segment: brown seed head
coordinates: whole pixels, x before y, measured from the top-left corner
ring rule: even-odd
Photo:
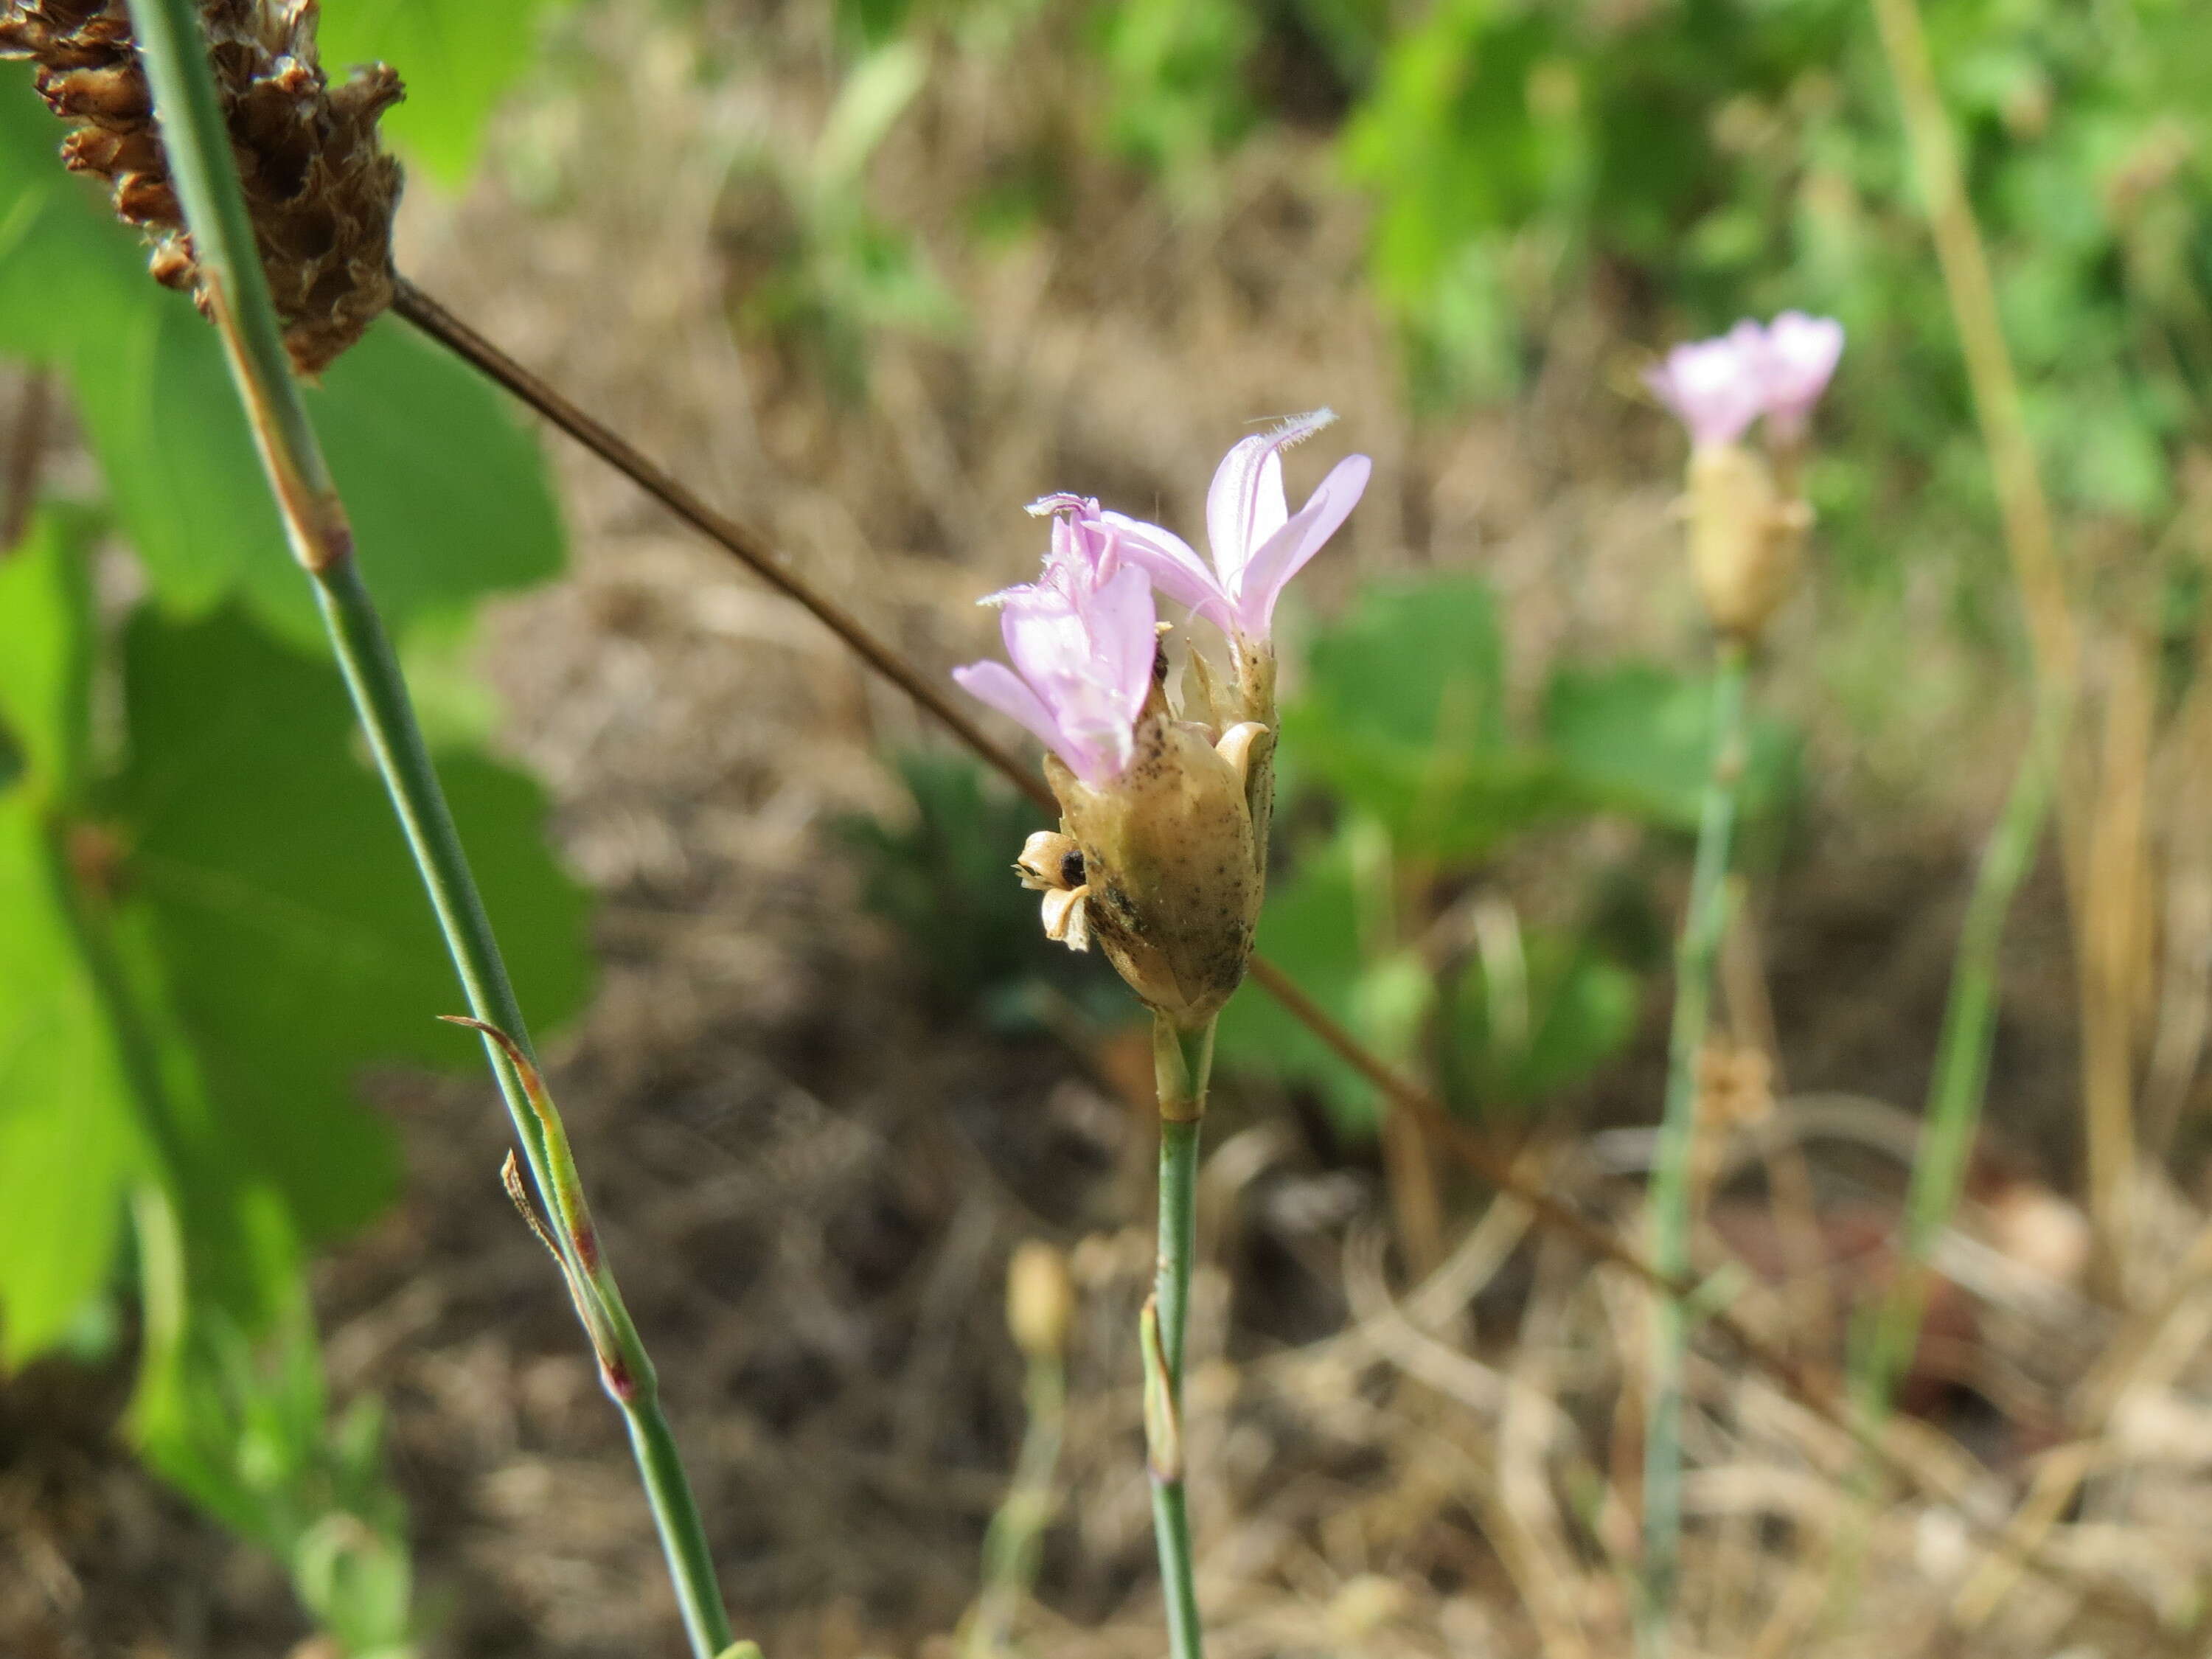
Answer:
[[[390,231],[401,183],[398,163],[380,148],[376,122],[404,93],[396,72],[380,64],[357,70],[333,88],[321,69],[315,40],[319,0],[200,0],[201,17],[261,258],[295,369],[314,375],[349,346],[394,297]],[[157,139],[150,93],[133,42],[125,0],[0,0],[0,57],[34,60],[36,88],[57,115],[77,125],[63,147],[66,166],[109,180],[118,216],[155,237],[149,270],[163,285],[192,291],[204,314],[210,305]]]

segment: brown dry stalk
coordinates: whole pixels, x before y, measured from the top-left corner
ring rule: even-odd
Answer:
[[[1060,809],[1042,780],[988,737],[944,691],[915,672],[898,653],[793,568],[787,554],[774,550],[759,533],[715,509],[617,434],[508,356],[403,276],[396,280],[393,309],[435,342],[459,356],[640,487],[681,520],[732,555],[768,583],[811,612],[870,666],[933,716],[1055,819]]]
[[[844,609],[819,591],[758,532],[714,508],[622,438],[511,357],[404,276],[397,278],[393,309],[433,340],[460,356],[820,620],[873,669],[932,714],[1041,809],[1056,817],[1059,805],[1040,776],[989,738],[933,684]],[[1481,1180],[1525,1204],[1537,1221],[1662,1295],[1685,1299],[1697,1293],[1697,1282],[1665,1277],[1633,1246],[1553,1195],[1456,1120],[1436,1096],[1385,1064],[1274,964],[1255,954],[1249,976],[1395,1105],[1411,1114]],[[1899,1455],[1850,1409],[1833,1385],[1759,1336],[1724,1307],[1708,1312],[1705,1322],[1801,1405],[1854,1442],[1888,1479],[1952,1508],[1992,1553],[2035,1571],[2139,1632],[2160,1650],[2176,1640],[2151,1608],[2128,1589],[2086,1577],[1978,1515],[1926,1464]]]
[[[198,7],[261,258],[295,368],[312,377],[351,345],[392,299],[391,227],[401,183],[398,163],[380,149],[376,128],[380,113],[404,95],[398,74],[383,64],[363,66],[333,87],[320,67],[316,42],[318,0],[201,0]],[[61,148],[66,167],[108,181],[116,214],[154,239],[149,272],[166,286],[192,293],[205,315],[213,298],[185,226],[154,120],[153,103],[124,0],[0,0],[0,58],[27,58],[38,65],[33,84],[52,112],[74,127]]]
[[[2084,902],[2076,931],[2082,1026],[2081,1064],[2089,1208],[2100,1259],[2095,1265],[2100,1279],[2124,1306],[2132,1266],[2131,1190],[2139,1156],[2135,1121],[2135,1054],[2153,957],[2148,827],[2148,783],[2155,722],[2154,665],[2148,640],[2124,634],[2111,640],[2099,781],[2081,882]]]

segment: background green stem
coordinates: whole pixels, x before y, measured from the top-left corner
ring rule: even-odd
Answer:
[[[137,0],[131,18],[160,119],[161,137],[203,275],[203,285],[293,550],[313,578],[334,650],[430,898],[473,1014],[510,1035],[527,1057],[528,1033],[382,623],[355,564],[350,530],[291,370],[240,185],[225,122],[192,0]],[[728,1625],[695,1504],[646,1364],[632,1388],[615,1397],[624,1413],[695,1654],[712,1659],[731,1645]],[[531,1111],[517,1071],[487,1033],[487,1051],[544,1205],[557,1212],[544,1136]],[[574,1240],[565,1228],[556,1230],[564,1268],[581,1272]]]
[[[1671,1024],[1666,1094],[1649,1200],[1652,1265],[1662,1278],[1680,1283],[1691,1268],[1692,1165],[1695,1139],[1698,1062],[1705,1038],[1715,960],[1725,919],[1725,881],[1744,763],[1744,708],[1747,653],[1741,642],[1728,639],[1720,645],[1713,695],[1711,762],[1703,794],[1698,838],[1686,913],[1678,946],[1675,999]],[[1655,1304],[1643,1499],[1644,1589],[1638,1625],[1639,1648],[1648,1656],[1664,1653],[1679,1568],[1681,1462],[1680,1437],[1687,1340],[1687,1312],[1679,1297],[1662,1295]]]
[[[1201,1124],[1213,1048],[1213,1022],[1196,1032],[1182,1031],[1164,1016],[1156,1016],[1155,1055],[1162,1114],[1157,1273],[1154,1297],[1163,1376],[1158,1381],[1172,1428],[1170,1452],[1156,1433],[1152,1448],[1152,1495],[1156,1536],[1161,1565],[1171,1659],[1200,1659],[1202,1640],[1183,1474],[1181,1426],[1189,1284],[1195,1247],[1197,1173]]]
[[[2072,709],[2072,697],[2062,688],[2051,688],[2039,700],[2029,744],[1983,857],[1961,929],[1939,1047],[1907,1196],[1897,1280],[1878,1313],[1853,1379],[1862,1407],[1878,1431],[1917,1347],[1935,1245],[1959,1202],[1984,1104],[1997,1008],[1999,955],[2011,903],[2033,860],[2049,812]]]

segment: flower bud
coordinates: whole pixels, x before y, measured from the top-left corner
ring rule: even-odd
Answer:
[[[1073,1308],[1073,1291],[1067,1259],[1062,1251],[1043,1240],[1030,1239],[1018,1245],[1009,1260],[1006,1286],[1008,1328],[1018,1347],[1032,1361],[1058,1359],[1064,1352]]]
[[[1692,564],[1715,628],[1722,634],[1748,641],[1755,638],[1791,589],[1809,513],[1802,501],[1782,500],[1765,461],[1736,443],[1698,445],[1690,457],[1686,508]]]
[[[1243,979],[1263,893],[1246,784],[1250,761],[1267,735],[1262,728],[1240,725],[1214,744],[1196,724],[1153,714],[1137,727],[1135,755],[1126,770],[1099,788],[1089,785],[1050,755],[1046,772],[1063,810],[1063,830],[1080,852],[1089,931],[1139,998],[1188,1030],[1217,1013]]]

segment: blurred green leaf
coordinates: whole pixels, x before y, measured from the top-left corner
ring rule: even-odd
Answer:
[[[359,756],[351,710],[336,674],[271,642],[232,612],[181,625],[142,612],[125,633],[124,657],[131,761],[100,797],[124,852],[124,878],[182,1036],[190,1045],[225,1157],[270,1184],[303,1240],[311,1243],[359,1224],[387,1197],[395,1168],[389,1133],[349,1100],[353,1074],[368,1062],[464,1063],[434,1017],[463,1006],[437,930],[380,785]],[[525,779],[470,754],[447,754],[440,769],[524,1005],[547,1028],[579,1007],[587,983],[584,896],[543,848],[544,797]]]
[[[406,1541],[404,1507],[383,1470],[380,1413],[367,1400],[336,1417],[331,1413],[313,1327],[303,1295],[257,1341],[220,1312],[203,1313],[172,1358],[160,1412],[142,1417],[148,1455],[164,1475],[189,1492],[234,1532],[268,1550],[287,1566],[300,1600],[349,1659],[398,1659],[411,1651],[413,1571]]]
[[[9,74],[0,88],[0,347],[64,368],[120,519],[164,604],[196,614],[234,595],[295,640],[321,638],[311,590],[288,550],[216,338],[185,299],[151,283],[131,233],[108,216],[100,193],[60,169],[57,151],[62,129]],[[448,613],[477,598],[554,576],[563,559],[561,525],[542,456],[495,391],[461,363],[387,317],[332,368],[307,398],[355,527],[362,565],[390,627],[402,634],[413,618]]]
[[[1124,0],[1098,14],[1109,140],[1125,156],[1167,174],[1170,184],[1185,191],[1200,187],[1209,162],[1250,127],[1255,113],[1243,85],[1243,67],[1258,38],[1255,9],[1240,0]]]
[[[131,1103],[121,1058],[82,952],[61,814],[74,788],[81,756],[91,625],[88,594],[72,540],[51,519],[36,525],[26,543],[0,562],[0,722],[27,764],[0,793],[0,1370],[10,1370],[64,1338],[77,1314],[106,1284],[119,1239],[125,1188],[140,1165]]]
[[[927,62],[921,47],[910,41],[902,41],[869,52],[846,76],[817,142],[811,160],[813,187],[820,191],[849,191],[857,188],[863,169],[926,81]]]
[[[1585,939],[1552,930],[1532,930],[1517,937],[1516,971],[1497,981],[1480,955],[1457,977],[1449,997],[1442,1068],[1448,1098],[1462,1109],[1527,1109],[1553,1092],[1583,1080],[1620,1052],[1634,1032],[1640,998],[1637,975],[1599,955]]]
[[[1370,960],[1363,954],[1363,939],[1388,938],[1389,919],[1362,914],[1374,904],[1373,880],[1362,878],[1362,828],[1355,826],[1327,842],[1304,850],[1290,872],[1273,881],[1257,931],[1255,950],[1284,970],[1321,1006],[1388,1060],[1401,1062],[1409,1057],[1435,994],[1427,973],[1413,953],[1385,944]],[[1249,988],[1231,1000],[1217,1027],[1217,1054],[1225,1067],[1314,1088],[1340,1127],[1357,1135],[1372,1131],[1378,1106],[1372,1086],[1273,999]]]
[[[1686,677],[1655,665],[1630,662],[1593,669],[1568,665],[1553,672],[1543,709],[1544,738],[1579,797],[1589,805],[1626,812],[1648,822],[1687,831],[1695,830],[1711,756],[1711,684],[1710,677]],[[1767,817],[1782,809],[1794,787],[1795,742],[1788,728],[1772,717],[1753,717],[1739,809],[1747,821]]]
[[[1527,1107],[1581,1079],[1620,1051],[1633,1031],[1640,990],[1635,974],[1607,960],[1585,938],[1555,930],[1515,931],[1510,981],[1492,985],[1480,957],[1441,988],[1418,951],[1401,939],[1388,867],[1370,867],[1388,848],[1362,846],[1370,827],[1355,823],[1326,843],[1308,848],[1270,892],[1255,946],[1377,1054],[1396,1065],[1434,1069],[1447,1099],[1461,1110]],[[1223,1063],[1235,1071],[1311,1087],[1342,1130],[1357,1135],[1371,1130],[1381,1106],[1370,1085],[1271,999],[1249,993],[1235,998],[1221,1017],[1216,1042]]]
[[[1570,810],[1576,803],[1570,784],[1549,756],[1511,744],[1506,732],[1503,645],[1491,591],[1480,578],[1450,574],[1370,585],[1348,615],[1314,637],[1304,690],[1283,713],[1284,746],[1298,753],[1304,769],[1387,825],[1400,854],[1411,859],[1480,854],[1506,837]]]
[[[492,388],[440,349],[386,318],[332,368],[307,398],[354,525],[360,561],[390,627],[403,632],[412,617],[441,615],[489,592],[525,586],[557,574],[563,558],[559,519],[534,441],[515,423]],[[312,644],[322,635],[310,587],[287,549],[214,336],[184,301],[149,287],[110,373],[76,377],[78,404],[126,529],[164,601],[195,614],[234,593],[289,637]]]
[[[164,1182],[177,1230],[181,1295],[191,1307],[220,1306],[251,1330],[289,1294],[301,1247],[360,1224],[388,1196],[397,1165],[390,1131],[352,1101],[356,1076],[372,1063],[470,1064],[433,1018],[462,999],[381,787],[358,755],[349,706],[334,672],[269,641],[234,611],[183,624],[142,611],[125,631],[124,765],[80,797],[57,789],[89,676],[78,550],[46,532],[0,569],[0,719],[39,762],[0,797],[0,883],[11,919],[0,940],[0,1182],[22,1187],[0,1212],[0,1276],[10,1362],[52,1340],[112,1261],[122,1182],[142,1170]],[[471,754],[445,756],[441,769],[526,1006],[549,1027],[579,1007],[588,981],[583,896],[543,849],[544,799],[525,779]]]
[[[487,125],[500,98],[528,74],[535,57],[537,21],[555,9],[555,0],[332,0],[324,7],[319,34],[325,64],[334,77],[353,65],[382,60],[398,70],[406,85],[407,99],[383,118],[382,129],[404,157],[422,166],[441,185],[453,189],[465,182],[481,149]]]

